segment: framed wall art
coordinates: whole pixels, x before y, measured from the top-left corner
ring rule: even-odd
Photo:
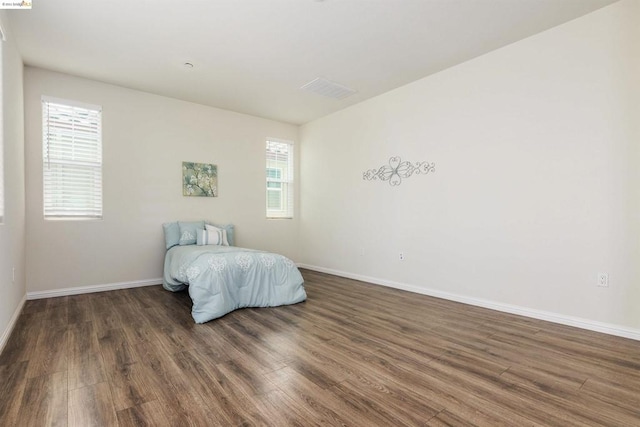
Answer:
[[[182,180],[183,196],[206,197],[218,197],[218,189],[217,166],[212,164],[189,162],[182,162]]]

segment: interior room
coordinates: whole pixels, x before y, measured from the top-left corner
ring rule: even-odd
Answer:
[[[0,425],[563,425],[640,425],[640,9],[639,0],[400,0],[248,0],[126,1],[35,0],[1,3],[0,169]],[[243,248],[256,252],[256,262],[233,255],[240,266],[281,264],[302,277],[295,297],[278,302],[255,299],[200,318],[194,283],[170,286],[168,254],[189,244],[194,251],[217,245],[225,252]],[[48,197],[58,190],[56,152],[72,146],[54,139],[57,123],[69,110],[93,127],[98,167],[90,197],[95,206],[81,212]],[[214,276],[227,265],[208,263],[201,267]],[[184,231],[197,222],[192,242],[183,244]],[[180,238],[169,244],[170,223]],[[196,269],[176,273],[191,279]]]

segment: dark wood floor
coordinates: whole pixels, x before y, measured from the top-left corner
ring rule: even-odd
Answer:
[[[186,293],[172,294],[157,286],[27,302],[4,352],[0,356],[0,426],[118,426],[303,425],[400,426],[408,425],[553,426],[640,426],[640,342],[618,338],[303,270],[309,300],[298,305],[274,308],[240,310],[203,325],[194,324],[190,315],[191,301]]]

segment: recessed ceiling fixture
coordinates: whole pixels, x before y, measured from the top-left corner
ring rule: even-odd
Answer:
[[[185,68],[190,69],[194,67],[193,63],[189,62],[185,62],[183,65]]]
[[[337,99],[342,99],[356,93],[356,91],[338,83],[319,77],[302,86],[301,89],[305,90],[324,96]]]

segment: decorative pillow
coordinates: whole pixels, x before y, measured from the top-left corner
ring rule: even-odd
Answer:
[[[218,225],[208,221],[207,220],[206,224],[209,225],[225,230],[226,230],[227,239],[230,246],[235,246],[234,228],[233,224],[222,225]]]
[[[196,244],[197,240],[197,230],[204,230],[204,221],[184,222],[178,221],[180,237],[179,240],[179,245],[191,245]]]
[[[180,231],[179,227],[178,222],[172,222],[170,223],[164,223],[163,226],[166,248],[167,250],[174,246],[179,245],[180,237]]]
[[[220,243],[218,245],[229,246],[228,238],[227,234],[227,230],[223,228],[219,228],[209,224],[205,224],[206,231],[212,233],[212,234],[216,234],[220,237],[217,239]]]
[[[213,230],[206,229],[204,230],[197,230],[197,240],[196,244],[200,246],[205,245],[224,245],[225,231],[221,229]]]

